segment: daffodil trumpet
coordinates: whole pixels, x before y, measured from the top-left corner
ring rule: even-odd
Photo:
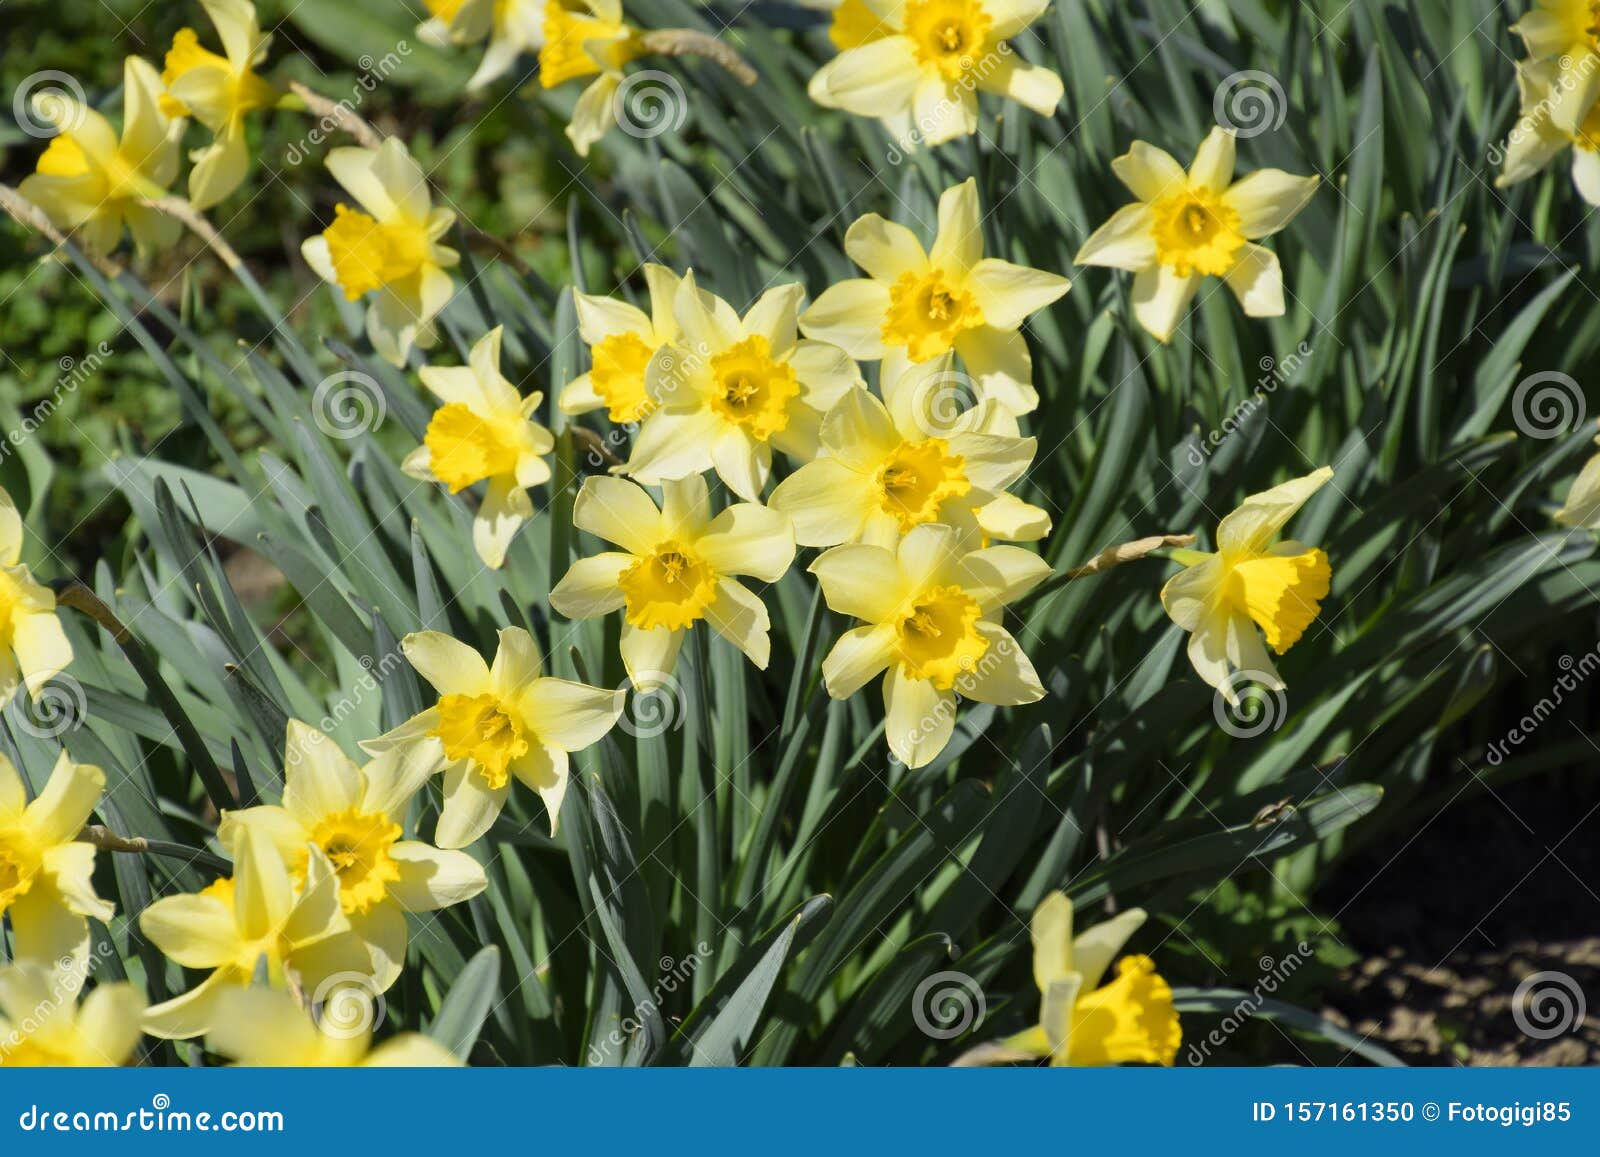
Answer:
[[[1327,466],[1249,498],[1222,520],[1217,531],[1215,553],[1178,547],[1171,558],[1185,568],[1162,587],[1161,601],[1171,619],[1190,634],[1188,656],[1198,675],[1231,702],[1238,702],[1237,675],[1279,691],[1285,686],[1266,649],[1282,654],[1296,643],[1317,617],[1331,584],[1331,568],[1325,551],[1294,540],[1275,541],[1281,530],[1306,501],[1333,477]]]

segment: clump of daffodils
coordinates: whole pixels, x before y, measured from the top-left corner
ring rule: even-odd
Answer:
[[[163,84],[152,65],[136,56],[125,60],[123,83],[123,121],[120,135],[104,115],[64,93],[37,97],[34,112],[58,131],[37,161],[35,172],[20,183],[18,193],[38,207],[57,228],[73,232],[88,251],[107,255],[119,245],[125,225],[141,254],[168,248],[178,239],[181,225],[146,203],[164,197],[179,171],[184,120],[168,116],[162,105]]]
[[[1294,540],[1278,540],[1278,535],[1303,504],[1334,476],[1332,469],[1326,467],[1250,497],[1219,523],[1214,554],[1180,548],[1171,555],[1186,568],[1169,580],[1160,593],[1162,604],[1173,621],[1190,634],[1187,654],[1198,675],[1232,702],[1237,702],[1236,672],[1277,691],[1285,687],[1266,649],[1282,654],[1299,641],[1320,612],[1320,604],[1330,590],[1331,568],[1325,551]]]
[[[357,204],[337,203],[333,222],[322,233],[303,242],[301,254],[323,280],[339,288],[349,301],[367,300],[366,329],[374,349],[390,363],[403,367],[413,346],[428,348],[437,340],[433,322],[455,291],[449,270],[459,263],[459,253],[441,243],[456,219],[452,210],[434,207],[425,174],[400,140],[390,137],[377,148],[337,148],[326,159],[328,170]]]
[[[1115,979],[1101,984],[1114,959],[1147,919],[1143,909],[1131,909],[1075,936],[1073,904],[1065,894],[1055,891],[1043,900],[1032,916],[1033,973],[1041,998],[1039,1023],[1011,1037],[975,1048],[956,1060],[957,1066],[1047,1060],[1053,1066],[1099,1066],[1121,1064],[1172,1065],[1181,1043],[1181,1029],[1170,986],[1155,970],[1154,961],[1143,955],[1126,956],[1117,962]]]
[[[245,117],[253,111],[276,106],[283,94],[255,72],[266,58],[272,37],[262,32],[254,5],[247,0],[201,0],[224,49],[220,55],[204,47],[193,27],[181,28],[175,35],[161,75],[163,108],[174,117],[193,117],[214,135],[211,144],[193,154],[188,196],[194,207],[201,210],[216,204],[240,186],[248,173],[249,155],[245,135]]]
[[[1264,168],[1235,181],[1235,133],[1218,126],[1206,137],[1186,172],[1169,153],[1139,140],[1111,165],[1114,172],[1136,197],[1089,237],[1075,258],[1076,264],[1104,266],[1134,272],[1132,299],[1135,318],[1157,341],[1169,342],[1205,277],[1221,277],[1250,317],[1276,317],[1285,312],[1282,270],[1275,252],[1255,243],[1282,230],[1304,207],[1318,187],[1318,178],[1296,176],[1280,170]]]
[[[1018,103],[1041,116],[1053,116],[1064,92],[1061,78],[1051,70],[1022,60],[1011,40],[1041,17],[1049,0],[844,0],[835,5],[829,38],[840,53],[815,73],[807,90],[817,104],[880,120],[903,149],[910,152],[922,144],[934,146],[978,131],[978,92],[987,92]]]
[[[515,533],[534,514],[529,488],[547,483],[552,475],[546,457],[555,445],[549,430],[532,419],[544,397],[537,391],[524,398],[499,370],[503,327],[496,327],[475,344],[466,367],[425,366],[420,372],[421,382],[443,403],[430,420],[421,446],[403,461],[403,469],[409,476],[445,484],[453,494],[482,481],[488,483],[473,523],[473,544],[484,565],[500,569]]]

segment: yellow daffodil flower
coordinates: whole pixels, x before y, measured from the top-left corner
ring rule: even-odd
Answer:
[[[146,1004],[133,985],[126,983],[98,984],[79,1005],[77,998],[86,978],[76,969],[64,970],[28,961],[0,969],[0,1067],[113,1067],[128,1064],[134,1057],[141,1034],[140,1019]]]
[[[201,0],[220,38],[225,56],[203,48],[193,27],[179,29],[166,56],[161,81],[167,87],[162,106],[171,116],[192,116],[214,134],[213,144],[192,154],[193,167],[189,177],[189,200],[199,210],[219,203],[243,183],[250,160],[244,132],[244,118],[249,112],[275,106],[282,94],[254,71],[265,60],[272,37],[262,32],[254,5],[247,0]]]
[[[537,391],[524,399],[499,370],[502,327],[495,327],[472,347],[468,367],[422,367],[421,382],[444,403],[431,417],[422,445],[405,459],[402,468],[411,477],[444,483],[454,494],[482,480],[489,483],[473,524],[474,546],[481,560],[492,569],[501,567],[516,531],[535,513],[527,489],[548,482],[552,472],[545,458],[555,445],[550,430],[532,420],[544,397]]]
[[[1554,520],[1561,525],[1592,530],[1600,530],[1600,454],[1596,454],[1586,461],[1572,485],[1562,506],[1554,515]],[[1596,438],[1596,444],[1600,446],[1600,438]]]
[[[155,901],[139,915],[142,934],[169,958],[185,968],[212,971],[196,988],[146,1010],[143,1031],[166,1040],[204,1036],[219,1022],[218,997],[228,989],[249,986],[261,968],[272,985],[296,984],[302,991],[315,992],[336,976],[371,976],[370,953],[352,929],[341,905],[338,875],[321,848],[308,848],[304,887],[297,890],[289,868],[271,838],[247,825],[240,825],[233,837],[234,872],[197,893],[168,896]]]
[[[8,493],[0,488],[0,708],[4,708],[21,687],[35,695],[43,685],[69,665],[74,654],[56,613],[56,600],[53,591],[35,581],[28,567],[21,562],[24,534],[22,517]]]
[[[334,870],[343,914],[372,953],[374,982],[381,991],[399,977],[408,941],[405,913],[431,911],[470,899],[488,885],[482,869],[469,855],[402,838],[408,803],[439,767],[436,754],[413,746],[390,749],[359,768],[323,733],[297,720],[289,721],[285,749],[285,785],[282,806],[261,806],[225,813],[217,838],[227,847],[246,826],[272,840],[297,881],[305,881],[311,847],[320,848]]]
[[[614,726],[623,708],[626,693],[544,676],[538,644],[527,631],[515,627],[500,629],[492,667],[473,648],[437,631],[408,634],[400,645],[409,662],[439,692],[438,702],[382,737],[361,745],[371,753],[422,746],[445,772],[444,801],[435,841],[446,850],[464,847],[482,836],[500,815],[514,777],[539,794],[546,808],[554,835],[568,782],[569,754],[598,742]]]
[[[573,506],[573,525],[622,548],[576,561],[550,594],[551,606],[569,619],[584,619],[624,610],[619,649],[633,687],[643,693],[661,686],[669,678],[686,632],[701,621],[741,650],[756,666],[765,670],[769,657],[769,615],[762,601],[733,576],[748,576],[769,584],[780,580],[796,553],[792,525],[786,515],[756,504],[734,504],[711,518],[707,481],[697,475],[663,484],[660,508],[642,487],[622,479],[599,476],[587,478]]]
[[[95,847],[76,840],[104,792],[106,778],[98,767],[73,762],[63,750],[42,792],[30,803],[21,777],[10,761],[0,755],[0,916],[10,917],[18,958],[47,962],[86,961],[90,936],[87,918],[110,921],[114,905],[98,897],[93,886]]]
[[[884,669],[885,733],[892,752],[911,769],[926,765],[944,749],[953,731],[958,696],[996,705],[1019,705],[1040,700],[1045,692],[1028,658],[1000,621],[1002,608],[1028,592],[1051,572],[1040,557],[1018,547],[1001,546],[968,552],[956,528],[927,523],[910,531],[893,550],[866,544],[838,546],[824,553],[811,566],[829,608],[866,623],[842,635],[823,663],[824,683],[833,699],[848,698]]]
[[[545,0],[423,0],[431,17],[418,27],[419,34],[427,42],[441,46],[448,44],[473,44],[487,39],[488,43],[483,58],[467,86],[469,91],[483,88],[507,73],[523,53],[539,49],[543,43],[544,10]]]
[[[613,101],[622,82],[624,66],[638,55],[637,32],[623,20],[622,0],[547,0],[544,10],[544,43],[539,52],[540,84],[551,89],[571,80],[589,77],[595,78],[579,97],[566,132],[579,156],[587,156],[592,144],[602,137],[615,120]]]
[[[1045,13],[1049,0],[847,0],[837,6],[830,37],[841,52],[814,75],[807,90],[817,104],[879,119],[907,152],[924,143],[935,145],[977,131],[979,90],[1019,103],[1041,116],[1053,116],[1063,94],[1063,82],[1054,71],[1022,61],[1010,41]]]
[[[309,265],[327,282],[338,286],[351,302],[370,294],[366,330],[375,350],[390,363],[403,367],[413,345],[428,349],[437,339],[432,322],[454,293],[454,283],[447,270],[459,263],[459,254],[439,242],[456,220],[453,211],[433,207],[424,172],[398,139],[388,137],[378,149],[344,148],[331,150],[325,163],[334,177],[359,204],[359,210],[339,203],[333,224],[321,234],[303,242],[302,253]]]
[[[1218,126],[1203,141],[1187,174],[1171,155],[1140,140],[1111,164],[1115,173],[1139,200],[1122,208],[1090,236],[1076,256],[1075,263],[1134,271],[1133,306],[1137,321],[1161,343],[1170,340],[1205,275],[1222,277],[1249,317],[1274,317],[1285,313],[1281,265],[1274,252],[1254,242],[1279,232],[1299,213],[1317,189],[1318,177],[1300,177],[1275,169],[1258,170],[1235,182],[1235,134]]]
[[[1533,7],[1510,29],[1523,39],[1531,63],[1546,62],[1555,66],[1554,83],[1549,92],[1549,116],[1556,127],[1567,133],[1576,133],[1600,95],[1600,0],[1534,0]]]
[[[658,264],[646,263],[643,268],[649,294],[649,314],[628,303],[609,297],[574,293],[580,338],[589,347],[591,370],[564,386],[558,402],[563,412],[573,416],[604,408],[611,423],[622,425],[642,422],[657,407],[646,388],[646,372],[656,352],[679,337],[679,328],[674,313],[674,303],[683,279],[671,270]],[[709,308],[715,308],[710,294],[700,291]]]
[[[206,1049],[243,1066],[317,1068],[348,1067],[461,1067],[461,1063],[446,1047],[419,1033],[401,1033],[373,1047],[370,1022],[348,1029],[335,1025],[331,1031],[306,1012],[287,991],[257,986],[230,990],[219,997],[217,1021],[206,1037]]]
[[[845,237],[845,252],[870,277],[845,281],[826,289],[800,318],[800,327],[807,336],[839,346],[854,358],[928,362],[953,350],[960,355],[980,398],[992,398],[1017,415],[1038,407],[1027,343],[1019,329],[1027,317],[1058,299],[1071,287],[1067,278],[985,256],[976,181],[971,179],[945,191],[939,200],[937,236],[927,252],[910,229],[870,213],[852,223]]]
[[[821,427],[821,455],[786,478],[771,494],[769,505],[790,515],[800,546],[828,546],[858,542],[892,548],[902,535],[919,525],[936,522],[959,528],[975,549],[986,539],[1033,541],[1046,536],[1051,525],[1048,513],[1003,493],[1027,471],[1036,450],[1035,439],[1020,437],[1015,417],[993,401],[980,403],[946,423],[930,423],[903,393],[904,403],[891,409],[864,388],[852,389],[826,416]]]
[[[680,332],[676,340],[657,350],[646,371],[647,390],[657,404],[636,437],[628,463],[616,469],[652,486],[712,469],[744,500],[757,503],[771,473],[773,447],[803,462],[815,455],[821,417],[849,388],[861,384],[860,370],[846,352],[823,342],[797,340],[797,314],[804,287],[789,284],[766,291],[741,320],[723,300],[697,290],[692,272],[681,280],[673,309]]]
[[[1100,984],[1114,958],[1147,918],[1143,909],[1130,909],[1074,937],[1072,902],[1064,893],[1053,892],[1037,907],[1031,921],[1035,980],[1042,997],[1040,1023],[1008,1039],[974,1049],[955,1062],[958,1066],[1049,1058],[1051,1066],[1100,1066],[1120,1064],[1173,1065],[1181,1040],[1181,1029],[1170,986],[1156,971],[1152,959],[1138,954],[1120,959],[1114,980]]]
[[[1578,192],[1588,204],[1600,206],[1600,104],[1592,105],[1574,133],[1558,128],[1551,114],[1553,95],[1559,80],[1559,66],[1551,61],[1520,65],[1517,73],[1521,102],[1521,114],[1506,142],[1502,172],[1496,179],[1496,186],[1504,188],[1533,176],[1548,166],[1565,150],[1572,149],[1571,175]],[[1600,72],[1600,57],[1596,57],[1595,68]]]
[[[1178,549],[1171,556],[1186,567],[1162,588],[1161,600],[1170,618],[1191,635],[1187,653],[1198,675],[1232,702],[1238,701],[1230,670],[1247,672],[1251,679],[1277,691],[1285,687],[1255,628],[1259,626],[1271,648],[1281,655],[1297,642],[1317,616],[1330,587],[1331,569],[1326,553],[1294,540],[1273,541],[1301,506],[1334,475],[1327,466],[1249,498],[1221,521],[1216,535],[1217,553]]]
[[[105,255],[117,247],[125,222],[141,254],[172,247],[180,235],[181,223],[142,203],[165,196],[180,167],[183,121],[170,119],[160,108],[161,82],[153,66],[138,57],[127,57],[124,66],[123,125],[121,137],[102,114],[65,95],[36,101],[35,113],[59,130],[37,162],[36,171],[20,183],[18,193],[34,204],[60,229],[75,231],[85,249]]]

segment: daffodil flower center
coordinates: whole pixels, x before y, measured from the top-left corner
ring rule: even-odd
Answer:
[[[675,540],[669,540],[658,545],[651,554],[637,557],[618,577],[626,601],[625,618],[628,623],[642,629],[682,629],[701,618],[715,596],[717,576],[710,566],[687,546]]]
[[[323,850],[339,878],[339,896],[345,913],[366,912],[387,896],[389,884],[400,880],[398,864],[390,856],[390,849],[400,837],[402,829],[386,815],[367,813],[352,808],[322,817],[310,834],[312,841]]]
[[[992,19],[978,0],[911,0],[906,4],[904,20],[905,34],[912,42],[916,59],[923,64],[932,66],[948,79],[956,79],[974,66],[977,57],[983,50]]]
[[[426,231],[420,226],[407,222],[380,223],[369,215],[339,203],[336,207],[335,220],[324,232],[337,280],[350,301],[358,300],[364,294],[416,275],[429,257],[430,243]]]
[[[909,678],[930,680],[939,690],[950,690],[961,675],[970,671],[987,650],[990,643],[975,629],[982,615],[978,601],[956,586],[939,586],[924,592],[897,625],[897,649],[904,673]]]
[[[1221,276],[1231,271],[1246,240],[1240,231],[1240,216],[1216,194],[1204,188],[1190,187],[1159,199],[1152,207],[1157,258],[1161,263],[1172,267],[1178,276],[1186,277],[1194,273]]]
[[[880,508],[896,518],[903,534],[920,524],[936,520],[943,502],[966,495],[972,488],[964,473],[964,458],[948,454],[948,442],[939,438],[930,438],[922,441],[901,443],[886,459],[876,475]]]
[[[104,199],[116,200],[146,196],[152,188],[125,159],[119,151],[106,158],[102,162],[93,164],[75,139],[63,132],[52,139],[36,165],[37,172],[47,175],[66,177],[80,177],[96,172],[105,183]]]
[[[446,694],[438,702],[439,725],[431,733],[440,739],[449,761],[468,759],[489,788],[498,789],[507,785],[510,764],[528,753],[530,745],[519,721],[496,696],[488,694],[470,695]]]
[[[44,1067],[89,1067],[103,1064],[104,1061],[84,1060],[72,1051],[37,1039],[36,1035],[21,1035],[15,1038],[8,1038],[4,1054],[0,1059],[0,1065],[21,1068]]]
[[[628,26],[581,13],[558,0],[547,0],[544,11],[545,44],[539,51],[540,84],[547,89],[573,79],[600,73],[606,67],[619,69],[637,54]]]
[[[1123,1063],[1170,1064],[1180,1043],[1180,1024],[1173,1006],[1170,985],[1155,972],[1154,963],[1146,956],[1128,956],[1119,961],[1115,980],[1079,997],[1074,1006],[1068,1046],[1068,1063],[1077,1066],[1102,1066]]]
[[[518,462],[517,448],[502,436],[496,426],[463,403],[453,402],[442,407],[433,414],[424,437],[429,453],[429,465],[435,476],[454,493],[481,480],[514,473]]]
[[[711,409],[755,440],[764,442],[788,428],[789,405],[799,394],[799,383],[793,368],[786,363],[773,360],[767,338],[753,334],[712,357],[710,365],[712,380]]]
[[[926,361],[950,350],[959,334],[966,330],[983,324],[983,316],[975,298],[963,287],[952,283],[943,270],[935,268],[921,274],[909,272],[901,275],[890,289],[890,305],[882,329],[882,338],[886,344],[905,347],[913,361]]]
[[[0,831],[0,916],[29,891],[35,875],[39,868],[38,858],[25,847],[20,833]]]
[[[607,403],[609,420],[621,424],[643,421],[656,407],[646,390],[645,374],[654,350],[638,334],[629,332],[607,336],[591,348],[592,367],[590,380],[595,392]]]
[[[1263,630],[1268,645],[1280,654],[1286,652],[1298,640],[1320,611],[1320,602],[1329,592],[1331,569],[1326,554],[1319,548],[1297,555],[1261,555],[1225,561],[1229,567],[1223,589],[1223,596],[1233,608],[1246,614]]]

